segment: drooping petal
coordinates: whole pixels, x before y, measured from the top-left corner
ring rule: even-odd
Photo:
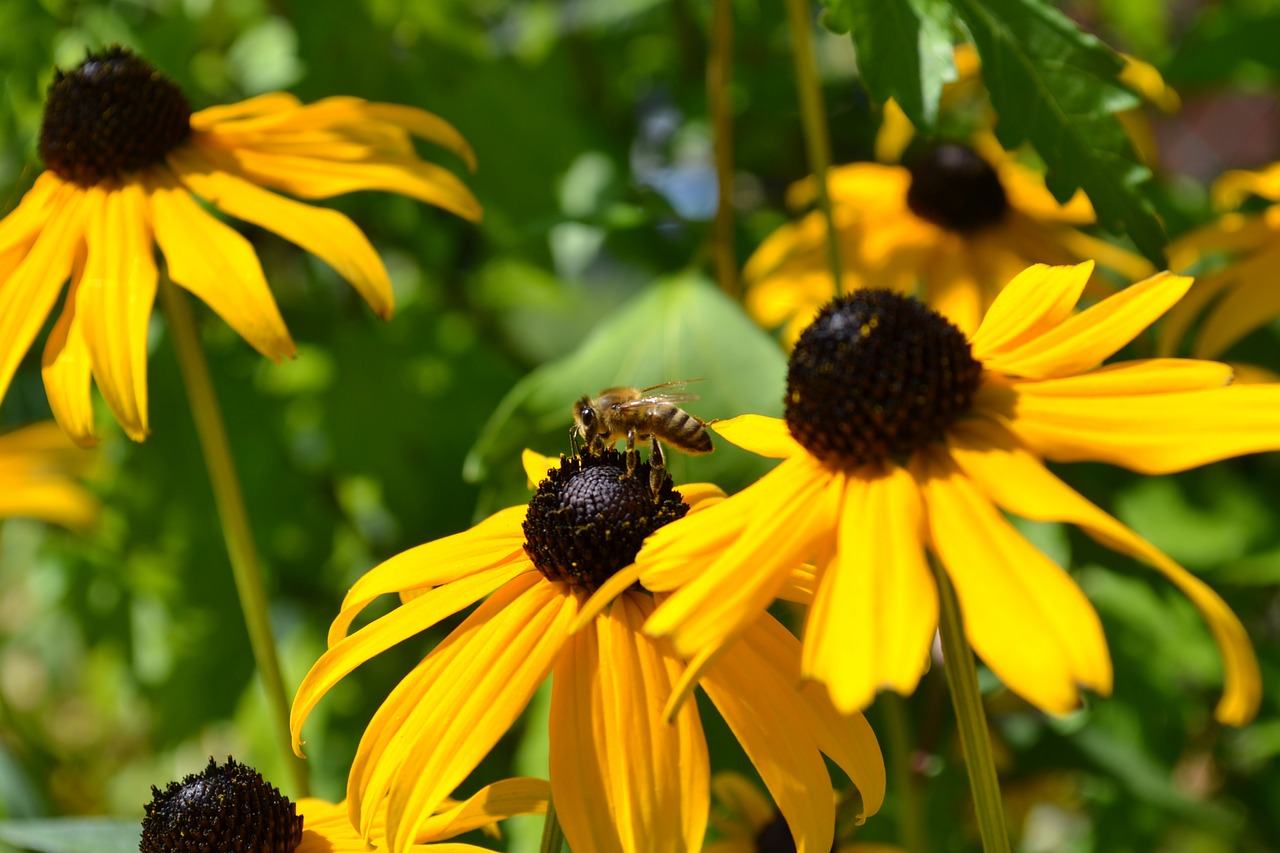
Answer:
[[[1030,267],[1007,284],[989,307],[981,325],[970,341],[974,357],[982,361],[993,361],[1054,328],[1070,316],[1092,274],[1094,264],[1088,262],[1076,266],[1066,267],[1050,267],[1039,264]]]
[[[999,411],[1008,418],[1008,426],[1039,455],[1054,461],[1101,461],[1149,474],[1172,473],[1231,457],[1280,448],[1280,385],[1244,385],[1179,392],[1141,394],[1095,393],[1089,373],[1085,377],[1057,380],[1052,383],[1021,383]],[[1078,380],[1081,393],[1072,393]]]
[[[366,102],[359,111],[365,115],[357,117],[356,122],[362,121],[366,117],[396,125],[423,139],[452,151],[465,161],[469,169],[474,172],[478,168],[473,150],[463,136],[448,122],[434,114],[418,108],[390,103]]]
[[[837,554],[821,576],[805,629],[803,674],[827,684],[836,707],[847,713],[867,707],[878,690],[886,687],[908,695],[921,677],[937,623],[937,593],[923,551],[924,518],[918,485],[908,471],[892,465],[882,476],[849,477],[840,516]]]
[[[471,605],[527,569],[523,565],[506,565],[484,571],[436,588],[406,603],[331,646],[313,665],[300,686],[293,702],[290,722],[295,753],[301,751],[301,729],[311,711],[329,690],[354,669],[381,653]]]
[[[190,145],[170,151],[168,161],[186,186],[228,214],[276,233],[326,262],[355,288],[380,318],[387,319],[393,311],[394,299],[388,274],[377,252],[354,222],[338,211],[315,207],[285,198],[242,179],[224,169],[214,156]]]
[[[654,606],[645,595],[628,594],[616,599],[609,611],[571,638],[555,671],[551,708],[550,767],[553,796],[566,838],[573,850],[633,852],[699,850],[708,818],[710,774],[707,749],[696,708],[690,703],[668,724],[661,709],[682,666],[666,642],[645,638],[640,628]]]
[[[1191,285],[1190,278],[1161,273],[1133,285],[1013,348],[1008,348],[986,362],[990,369],[1026,378],[1043,379],[1075,375],[1096,366],[1131,341],[1180,299]]]
[[[758,455],[770,458],[787,458],[805,453],[802,446],[791,435],[784,419],[755,415],[743,415],[728,420],[715,422],[711,427],[718,433],[734,444]]]
[[[1111,662],[1099,618],[1077,584],[1061,569],[1022,537],[962,473],[944,451],[930,449],[917,455],[914,471],[924,493],[931,543],[952,581],[962,610],[965,631],[972,648],[1010,689],[1046,712],[1065,714],[1079,705],[1078,685],[1106,695],[1112,684]]]
[[[819,749],[827,755],[846,773],[861,795],[863,808],[858,823],[879,811],[883,803],[886,787],[886,773],[882,754],[873,731],[861,713],[843,714],[837,711],[824,687],[814,682],[807,682],[800,687],[804,701],[795,705],[799,727],[809,731]],[[747,629],[740,644],[775,671],[781,673],[796,673],[800,662],[800,642],[778,621],[767,615]]]
[[[561,585],[531,573],[514,578],[485,602],[431,654],[448,653],[449,659],[436,671],[433,683],[421,700],[429,709],[423,719],[418,739],[408,749],[391,790],[387,834],[393,851],[402,851],[411,844],[425,818],[470,773],[521,713],[535,690],[550,671],[568,636],[568,627],[577,611],[578,600]]]
[[[76,313],[89,354],[96,383],[126,434],[135,441],[143,441],[147,434],[147,387],[146,376],[147,334],[157,286],[157,274],[147,200],[141,184],[131,178],[107,193],[103,207],[86,223],[88,251],[85,270],[77,291]]]
[[[64,203],[69,194],[75,194],[74,186],[63,181],[51,172],[46,172],[40,174],[29,191],[24,195],[17,206],[0,220],[0,257],[7,257],[11,249],[19,246],[24,247],[11,265],[0,266],[0,282],[4,279],[25,253],[47,223],[52,212]]]
[[[78,314],[76,297],[85,266],[84,251],[78,251],[71,282],[63,308],[48,338],[42,357],[42,377],[52,412],[58,424],[74,442],[82,447],[88,447],[97,443],[91,395],[92,364],[88,348],[83,336],[82,321]]]
[[[799,853],[827,853],[832,845],[835,820],[835,805],[829,774],[812,734],[806,726],[799,724],[804,715],[798,686],[798,643],[793,644],[796,655],[782,663],[790,669],[779,669],[774,660],[760,652],[751,641],[755,631],[749,627],[741,641],[729,646],[702,678],[701,685],[751,760],[791,829]],[[772,620],[766,613],[759,621]]]
[[[71,272],[78,245],[82,239],[86,220],[102,206],[105,193],[96,187],[83,189],[71,184],[62,184],[48,201],[49,217],[28,250],[10,274],[0,282],[0,400],[4,397],[18,364],[25,355],[56,301],[59,293]]]
[[[527,511],[526,504],[502,510],[466,531],[420,545],[398,554],[365,573],[349,590],[329,631],[328,642],[331,647],[345,636],[352,621],[370,603],[382,595],[424,590],[461,579],[478,572],[523,559],[523,534],[521,526]],[[525,559],[526,568],[533,568]]]
[[[166,170],[155,169],[146,174],[145,178],[152,205],[152,218],[156,238],[166,258],[170,277],[205,302],[254,348],[272,360],[295,356],[296,348],[288,333],[252,246],[246,239],[199,207],[186,189]]]
[[[220,124],[297,109],[302,104],[295,95],[283,92],[275,92],[259,95],[230,105],[218,105],[194,112],[190,119],[191,128],[196,131],[208,130]]]
[[[1194,339],[1193,354],[1199,358],[1215,358],[1251,332],[1264,326],[1280,313],[1280,298],[1274,285],[1274,272],[1280,257],[1280,246],[1274,246],[1255,257],[1238,263],[1229,272],[1235,283],[1209,313]]]
[[[1156,568],[1192,600],[1203,615],[1223,655],[1225,690],[1216,712],[1219,721],[1232,725],[1245,725],[1256,713],[1261,697],[1261,679],[1257,660],[1245,629],[1226,603],[1207,585],[1120,522],[1101,510],[1053,475],[1004,428],[993,421],[972,420],[952,431],[951,455],[972,481],[1002,508],[1022,517],[1039,521],[1058,521],[1076,524],[1099,542]]]
[[[418,843],[435,842],[490,825],[495,821],[519,815],[544,814],[551,795],[550,783],[542,779],[518,777],[502,780],[486,786],[463,802],[439,811],[424,823],[416,839]]]
[[[637,558],[643,585],[652,590],[664,589],[654,584],[676,574],[665,570],[662,562],[664,546],[718,539],[723,548],[708,564],[685,557],[682,561],[693,566],[694,576],[676,590],[655,614],[645,629],[652,636],[670,636],[679,654],[691,658],[704,649],[723,645],[768,606],[788,579],[791,569],[821,554],[824,540],[832,539],[845,475],[834,473],[806,454],[789,459],[736,497],[737,503],[724,502],[660,529],[648,541]],[[654,556],[652,581],[644,560],[650,551]],[[752,526],[742,530],[743,518],[753,519]],[[717,553],[698,547],[693,553]]]
[[[51,421],[43,421],[0,435],[0,518],[16,516],[36,518],[76,529],[87,529],[98,519],[99,505],[93,496],[73,478],[86,472],[97,456],[77,449],[57,424]]]

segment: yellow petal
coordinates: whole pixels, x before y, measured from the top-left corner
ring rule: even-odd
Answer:
[[[989,308],[978,331],[972,336],[971,343],[974,356],[983,361],[995,360],[1056,327],[1070,316],[1092,273],[1093,263],[1086,263],[1070,267],[1031,266],[1007,284]]]
[[[727,420],[714,422],[711,427],[730,442],[751,452],[770,458],[787,458],[805,453],[801,445],[792,437],[785,420],[757,415],[744,415]]]
[[[126,433],[135,441],[144,441],[148,432],[146,368],[147,334],[157,286],[157,275],[147,201],[142,186],[131,178],[107,194],[104,206],[86,223],[88,252],[84,275],[77,291],[77,315],[99,389]]]
[[[692,517],[686,517],[655,532],[637,558],[644,586],[658,590],[646,575],[645,556],[650,551],[655,553],[654,575],[662,577],[662,560],[702,567],[691,580],[675,591],[656,613],[645,631],[655,636],[670,636],[681,656],[691,657],[703,650],[724,645],[767,607],[788,579],[791,569],[812,559],[823,549],[823,540],[833,540],[844,476],[833,473],[806,455],[791,458],[743,492]],[[733,535],[732,541],[706,565],[702,556],[706,530]],[[663,554],[664,545],[672,552]]]
[[[498,820],[520,815],[545,813],[551,794],[550,784],[544,780],[521,777],[503,780],[486,786],[465,801],[435,814],[424,823],[416,839],[417,843],[435,842],[486,826]]]
[[[203,300],[255,349],[272,360],[295,356],[296,348],[286,329],[252,246],[245,238],[201,209],[188,192],[166,170],[154,170],[145,177],[152,204],[152,218],[156,238],[166,258],[170,278]]]
[[[895,100],[891,98],[885,101],[881,125],[875,137],[875,160],[881,163],[898,163],[915,134],[914,126]]]
[[[476,602],[528,568],[517,564],[490,569],[436,588],[400,606],[330,647],[313,665],[298,690],[293,703],[290,722],[295,752],[301,755],[301,730],[312,709],[331,688],[358,666],[405,640],[416,635]]]
[[[1143,359],[1112,364],[1076,376],[1040,381],[1013,381],[1006,384],[993,382],[979,391],[978,398],[995,402],[1010,390],[1017,395],[1027,394],[1039,397],[1137,397],[1141,395],[1199,391],[1225,388],[1233,383],[1233,371],[1230,365],[1221,362],[1187,359]]]
[[[797,689],[799,643],[792,643],[795,655],[780,669],[750,641],[755,631],[748,629],[742,640],[728,648],[702,678],[702,686],[756,768],[790,828],[800,853],[827,853],[832,846],[835,818],[835,801],[825,763],[808,728],[801,724],[804,702]],[[766,614],[760,621],[773,619]]]
[[[297,109],[301,103],[295,96],[281,91],[259,95],[231,105],[220,105],[193,112],[190,121],[192,129],[199,131],[207,130],[219,124],[243,119],[289,111]]]
[[[1107,695],[1113,686],[1111,664],[1099,617],[1074,581],[1012,528],[942,450],[919,454],[916,473],[924,493],[932,545],[953,582],[962,612],[965,632],[973,649],[1009,688],[1046,712],[1064,714],[1079,706],[1077,684]]]
[[[402,105],[386,103],[365,103],[360,112],[376,121],[384,121],[401,127],[418,137],[439,145],[455,153],[465,161],[469,169],[474,172],[477,166],[473,150],[462,135],[448,122],[436,115],[421,109]]]
[[[1215,183],[1212,189],[1212,196],[1215,207],[1221,210],[1238,206],[1250,195],[1257,195],[1272,201],[1280,200],[1280,164],[1273,164],[1263,169],[1256,171],[1232,170],[1225,172]]]
[[[1087,389],[1071,395],[1064,379],[1051,394],[1039,393],[1038,383],[1021,384],[1011,407],[1010,428],[1039,455],[1054,461],[1101,461],[1149,474],[1170,473],[1241,455],[1280,448],[1280,385],[1242,385],[1177,393],[1131,394],[1096,394]]]
[[[427,589],[467,577],[477,572],[514,563],[524,557],[522,523],[528,507],[521,505],[500,511],[469,530],[415,547],[396,555],[367,572],[350,588],[329,631],[328,642],[331,647],[343,638],[352,621],[370,603],[382,595]],[[533,565],[524,559],[525,569],[531,569]]]
[[[437,165],[407,155],[382,157],[358,162],[346,162],[322,158],[295,156],[244,149],[232,152],[242,177],[259,184],[273,187],[303,198],[325,198],[361,190],[380,190],[400,193],[442,208],[472,221],[479,221],[482,215],[481,206],[467,187],[451,172]]]
[[[0,518],[15,516],[37,518],[77,529],[89,528],[97,519],[99,507],[95,498],[72,478],[86,472],[97,456],[77,449],[55,422],[43,421],[0,435]]]
[[[570,629],[571,633],[577,633],[587,627],[620,595],[628,590],[639,581],[640,569],[633,563],[617,571],[594,591],[580,609]]]
[[[0,221],[0,252],[7,255],[9,250],[20,246],[25,247],[18,257],[23,256],[48,221],[51,214],[71,195],[75,194],[75,187],[63,181],[50,172],[43,172],[13,210]],[[1,281],[13,267],[3,267],[4,275],[0,275]]]
[[[837,554],[821,576],[805,630],[803,675],[827,684],[836,707],[847,713],[868,707],[879,688],[890,688],[907,695],[913,691],[922,673],[937,624],[937,598],[933,579],[925,560],[923,507],[915,480],[907,471],[894,465],[880,478],[849,477],[840,517]]]
[[[654,606],[646,596],[628,593],[615,601],[608,613],[571,638],[555,671],[551,708],[550,767],[554,801],[569,845],[576,851],[695,851],[701,848],[708,816],[710,774],[706,743],[695,706],[687,705],[670,725],[662,716],[662,707],[682,667],[667,643],[644,638],[640,628]]]
[[[549,457],[526,448],[522,453],[522,464],[527,477],[529,488],[536,489],[539,484],[548,477],[549,473],[558,467],[563,457]]]
[[[858,822],[879,811],[883,803],[886,786],[886,774],[882,754],[872,729],[861,713],[841,714],[836,710],[823,686],[809,681],[800,688],[803,699],[795,708],[799,727],[809,732],[820,750],[830,757],[848,776],[861,795],[863,809]],[[760,659],[769,661],[768,667],[777,672],[794,674],[798,671],[801,651],[799,641],[774,618],[767,616],[754,623],[745,633],[740,644]]]
[[[354,222],[338,211],[315,207],[287,199],[244,180],[229,172],[213,153],[204,153],[194,146],[184,146],[169,152],[168,161],[186,186],[228,214],[276,233],[326,262],[355,288],[380,318],[390,317],[394,307],[394,299],[388,274],[377,252]]]
[[[431,654],[448,653],[449,659],[438,671],[422,702],[430,709],[423,718],[419,740],[410,747],[393,785],[388,810],[388,838],[394,851],[402,851],[411,844],[425,818],[472,771],[523,710],[537,687],[550,671],[567,638],[568,627],[577,611],[578,601],[561,586],[531,573],[514,579],[487,600]]]
[[[1261,697],[1261,680],[1257,660],[1245,629],[1226,603],[1207,585],[1114,518],[1102,511],[1053,475],[1006,430],[994,422],[973,419],[953,430],[951,453],[966,475],[1001,507],[1021,517],[1039,521],[1072,522],[1106,546],[1146,563],[1161,572],[1191,599],[1203,615],[1223,655],[1225,690],[1216,712],[1219,721],[1232,725],[1243,725],[1255,716]]]
[[[70,183],[59,186],[49,202],[49,218],[18,265],[0,284],[0,400],[4,397],[16,369],[54,305],[62,286],[69,277],[87,217],[102,206],[104,194],[99,188],[82,189]]]
[[[1131,341],[1180,299],[1191,285],[1191,278],[1175,276],[1165,272],[1126,288],[1017,347],[1003,350],[999,355],[986,361],[988,368],[1023,377],[1042,379],[1074,375],[1097,365]]]
[[[1275,263],[1280,259],[1280,245],[1259,256],[1237,264],[1230,270],[1235,283],[1214,306],[1197,333],[1192,351],[1196,358],[1215,358],[1250,333],[1264,326],[1280,314],[1280,297],[1274,284]]]
[[[83,336],[83,324],[77,311],[77,294],[84,268],[84,251],[77,253],[71,284],[63,308],[48,338],[42,358],[42,376],[52,412],[59,425],[74,442],[84,448],[97,444],[92,403],[90,394],[92,366],[88,348]]]

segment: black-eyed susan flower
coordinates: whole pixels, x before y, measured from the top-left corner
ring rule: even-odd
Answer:
[[[1199,269],[1197,280],[1184,300],[1172,309],[1162,325],[1159,346],[1162,354],[1174,354],[1198,320],[1199,324],[1190,338],[1190,351],[1196,358],[1215,358],[1249,334],[1280,315],[1280,288],[1275,287],[1275,271],[1280,260],[1280,203],[1280,162],[1259,171],[1233,171],[1225,173],[1215,184],[1212,194],[1216,208],[1227,210],[1237,207],[1251,195],[1274,203],[1257,213],[1231,212],[1174,240],[1169,251],[1171,266],[1177,270]],[[1208,268],[1214,261],[1226,261]]]
[[[377,253],[358,227],[341,213],[304,204],[271,191],[277,189],[302,198],[321,198],[371,188],[409,195],[474,220],[480,216],[479,204],[455,175],[416,156],[412,136],[445,146],[473,165],[471,150],[455,129],[436,116],[415,108],[335,96],[307,106],[283,92],[193,112],[180,89],[145,61],[122,48],[111,48],[91,55],[76,70],[56,73],[49,91],[38,151],[47,169],[0,226],[0,399],[69,279],[70,286],[43,353],[43,379],[57,421],[79,443],[92,443],[91,376],[126,432],[137,441],[147,434],[146,332],[159,278],[153,244],[160,245],[170,279],[200,297],[257,350],[276,361],[295,351],[251,243],[200,205],[198,197],[231,216],[273,231],[324,260],[353,285],[379,316],[388,317],[394,307],[388,275]]]
[[[358,748],[347,786],[352,820],[367,837],[381,808],[387,810],[390,849],[403,852],[438,802],[469,774],[520,714],[541,682],[554,671],[550,716],[550,782],[558,817],[571,848],[586,851],[697,851],[702,845],[708,819],[710,772],[707,748],[694,702],[667,716],[666,707],[682,681],[684,664],[667,642],[646,637],[640,628],[654,611],[655,599],[628,575],[644,537],[678,518],[700,514],[723,496],[713,486],[693,485],[674,490],[668,476],[656,493],[650,489],[648,462],[628,476],[623,455],[613,450],[562,459],[551,467],[529,454],[525,465],[540,484],[530,504],[502,510],[469,531],[420,546],[373,569],[350,590],[329,634],[329,647],[298,689],[291,722],[297,749],[304,719],[326,691],[362,662],[480,600],[481,604],[398,685],[373,717]],[[861,715],[838,715],[818,685],[799,688],[799,642],[776,621],[762,618],[702,676],[701,685],[752,759],[798,837],[814,851],[830,848],[835,803],[823,752],[850,776],[863,798],[864,815],[878,811],[884,792],[884,767],[874,736]],[[351,622],[375,597],[399,592],[402,606],[349,635]]]
[[[230,759],[222,766],[211,758],[205,770],[169,784],[163,792],[155,787],[143,821],[140,853],[195,853],[199,851],[241,850],[256,853],[364,853],[371,848],[348,820],[346,805],[308,797],[293,803],[254,769]],[[546,781],[519,777],[490,784],[464,802],[447,801],[420,826],[411,850],[462,853],[487,849],[464,843],[437,844],[474,829],[489,829],[499,820],[522,814],[545,813],[549,790]],[[372,837],[376,846],[385,846],[385,825],[381,820],[374,824]]]
[[[76,478],[84,474],[94,462],[93,454],[74,446],[55,422],[47,420],[0,435],[0,518],[15,516],[32,517],[74,528],[88,527],[96,520],[99,508],[97,500]]]
[[[842,268],[842,287],[847,291],[873,286],[918,296],[968,333],[972,333],[1001,287],[1032,263],[1070,264],[1092,258],[1128,281],[1153,273],[1146,259],[1078,230],[1095,222],[1094,210],[1081,191],[1066,204],[1059,204],[1045,186],[1042,176],[1002,149],[990,133],[979,133],[970,145],[952,143],[930,146],[903,164],[855,163],[834,168],[827,174]],[[822,216],[814,211],[776,230],[763,241],[744,269],[747,309],[766,328],[781,328],[788,345],[835,294],[825,243],[828,233]],[[810,204],[814,195],[811,179],[793,185],[788,201],[794,208]]]
[[[745,777],[731,771],[720,771],[713,776],[711,785],[713,794],[711,824],[719,837],[704,848],[705,853],[797,853],[797,848],[785,819],[765,793]],[[904,853],[896,846],[871,843],[858,843],[838,837],[830,849],[832,853]]]
[[[1063,268],[1031,267],[1007,285],[970,338],[925,305],[889,290],[861,290],[830,302],[801,336],[790,359],[785,421],[746,415],[714,426],[727,440],[783,462],[758,482],[717,505],[655,532],[638,558],[638,576],[649,590],[675,590],[646,623],[646,633],[672,639],[678,653],[709,659],[752,623],[785,585],[793,565],[811,560],[818,570],[804,637],[803,674],[827,683],[838,709],[863,708],[881,687],[909,693],[918,682],[937,622],[937,591],[925,553],[931,551],[954,584],[970,645],[1011,690],[1047,712],[1064,713],[1078,706],[1081,686],[1105,695],[1112,687],[1111,663],[1098,616],[1073,579],[1019,534],[1000,511],[1027,519],[1073,523],[1103,544],[1153,566],[1190,597],[1203,614],[1223,654],[1225,690],[1216,715],[1226,723],[1242,724],[1255,714],[1261,692],[1257,662],[1243,627],[1215,591],[1053,475],[1043,462],[1100,461],[1151,474],[1179,471],[1232,456],[1280,447],[1280,386],[1231,386],[1230,367],[1209,361],[1158,359],[1100,365],[1182,297],[1191,281],[1164,273],[1130,287],[1077,314],[1072,312],[1092,273],[1091,264]]]

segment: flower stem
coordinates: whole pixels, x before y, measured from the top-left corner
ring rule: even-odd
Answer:
[[[267,608],[267,597],[258,557],[228,439],[191,306],[185,292],[165,278],[159,288],[162,305],[170,330],[212,487],[238,595],[256,662],[275,721],[275,729],[298,796],[308,796],[309,783],[305,765],[293,755],[289,726],[289,704],[282,677]]]
[[[926,817],[923,810],[920,791],[912,767],[913,740],[909,706],[905,698],[893,691],[884,691],[876,700],[882,707],[881,719],[886,735],[893,788],[897,798],[897,813],[900,843],[908,853],[927,853]]]
[[[954,590],[944,569],[935,563],[933,567],[939,593],[940,629],[946,675],[955,711],[984,852],[989,853],[1008,853],[1011,849],[986,719],[972,652],[965,637],[961,612]]]
[[[540,846],[540,853],[561,853],[564,845],[564,835],[558,820],[553,799],[548,799],[543,828],[543,833]]]
[[[734,168],[732,91],[733,45],[732,0],[715,0],[714,5],[711,43],[708,60],[707,75],[708,104],[713,123],[718,195],[717,209],[713,234],[713,253],[717,280],[722,290],[731,297],[738,296],[737,265],[734,247],[734,213],[732,192]]]
[[[827,179],[831,158],[828,128],[820,82],[813,50],[811,4],[806,0],[786,0],[793,59],[809,166],[816,186],[818,206],[826,222],[828,259],[832,274],[835,293],[842,293],[842,269]]]

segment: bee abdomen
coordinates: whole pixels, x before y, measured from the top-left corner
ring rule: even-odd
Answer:
[[[713,449],[712,441],[702,421],[681,409],[677,409],[669,422],[670,435],[669,441],[689,453],[710,453]]]

